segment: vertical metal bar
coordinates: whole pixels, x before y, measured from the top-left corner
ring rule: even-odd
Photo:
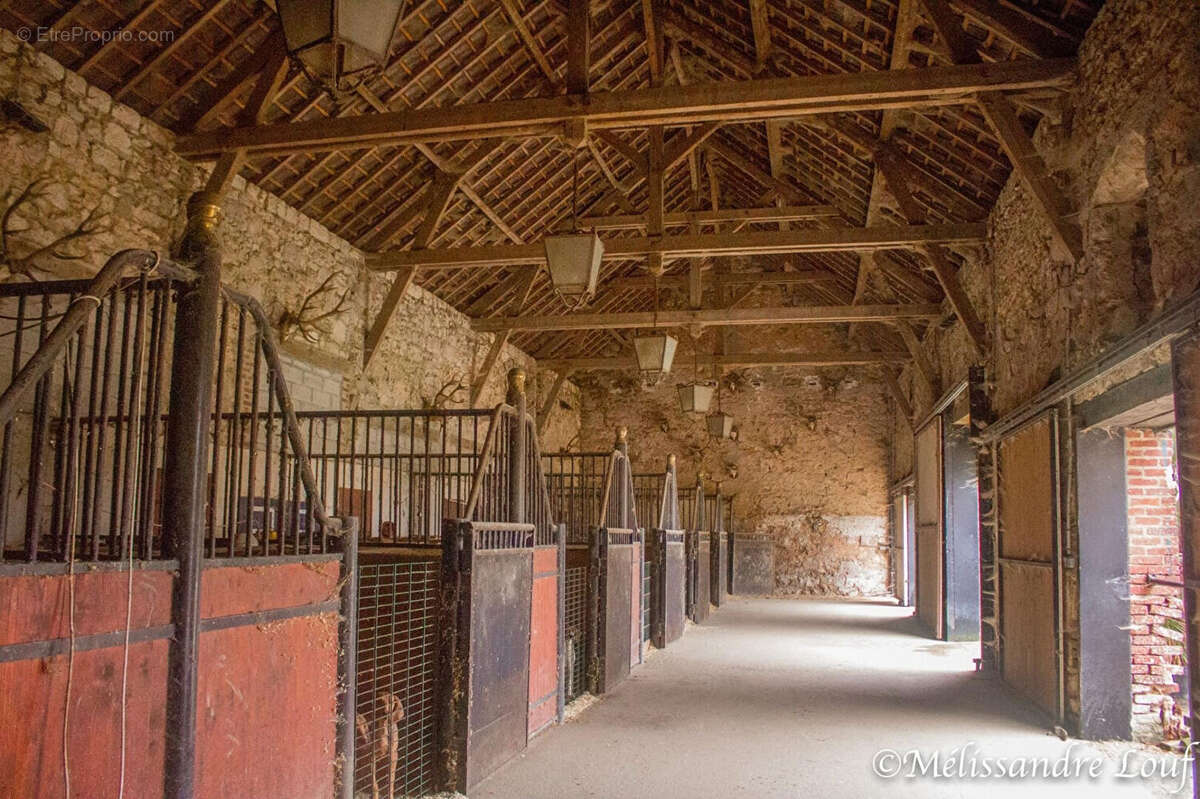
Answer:
[[[511,433],[511,445],[509,453],[509,498],[510,503],[508,520],[517,523],[525,523],[527,519],[525,488],[526,453],[527,445],[524,421],[526,409],[525,371],[515,367],[508,375],[508,403],[516,409],[515,419]]]
[[[4,424],[3,438],[0,447],[0,562],[4,561],[4,552],[7,542],[11,478],[10,471],[12,460],[12,419]],[[23,340],[23,331],[25,320],[25,294],[17,297],[10,383],[16,376],[20,368],[21,353]]]
[[[264,472],[262,512],[263,516],[263,554],[269,556],[271,552],[271,538],[273,526],[271,501],[272,485],[272,464],[274,455],[273,448],[276,373],[273,365],[268,362],[266,366],[267,370],[267,392],[264,419],[264,437],[263,458]]]
[[[207,451],[210,441],[206,434],[213,407],[212,390],[220,297],[221,257],[213,232],[220,212],[211,198],[196,194],[189,203],[189,222],[180,254],[194,263],[198,276],[194,284],[182,290],[177,311],[164,478],[164,525],[169,553],[179,561],[179,573],[173,589],[172,614],[174,633],[169,651],[164,792],[166,799],[190,799],[194,797],[201,582]]]
[[[259,423],[259,403],[262,363],[261,333],[255,325],[252,344],[253,358],[251,381],[251,404],[249,417],[247,451],[247,470],[245,544],[243,554],[247,556],[252,555],[254,550],[252,538],[255,504],[258,429]],[[262,520],[265,528],[265,506]]]
[[[24,559],[31,563],[37,561],[43,511],[41,498],[44,485],[42,477],[43,467],[42,462],[48,434],[49,416],[47,409],[50,373],[46,372],[36,384],[33,417],[33,427],[30,448],[25,545]],[[48,297],[43,294],[39,338],[39,343],[45,338],[49,314]]]
[[[224,377],[230,307],[228,301],[222,298],[219,310],[219,330],[216,354],[217,360],[216,366],[214,411],[211,429],[211,467],[207,485],[208,507],[205,538],[209,557],[216,557],[217,491],[217,476],[219,472],[221,426],[223,422],[222,406],[224,401]],[[227,468],[230,454],[227,450],[225,457]]]

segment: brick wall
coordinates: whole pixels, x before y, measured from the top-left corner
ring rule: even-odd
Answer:
[[[1133,712],[1134,737],[1145,740],[1178,737],[1181,708],[1176,709],[1176,675],[1182,672],[1185,653],[1180,623],[1183,617],[1182,596],[1179,588],[1149,583],[1150,576],[1179,580],[1182,575],[1178,512],[1178,490],[1175,475],[1173,431],[1127,430],[1125,438],[1130,591]]]

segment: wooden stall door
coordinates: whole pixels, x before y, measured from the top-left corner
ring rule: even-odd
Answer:
[[[917,617],[935,637],[940,639],[944,637],[943,540],[943,506],[942,433],[940,416],[916,432],[915,448],[916,514],[916,558],[917,564],[916,587]]]
[[[997,460],[1001,669],[1004,680],[1052,716],[1057,716],[1058,664],[1055,630],[1057,616],[1055,558],[1057,535],[1057,495],[1054,462],[1055,423],[1053,417],[1045,417],[1000,440]]]

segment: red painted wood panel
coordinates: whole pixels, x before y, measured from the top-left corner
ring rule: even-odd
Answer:
[[[335,744],[337,666],[337,615],[324,614],[253,626],[209,632],[201,636],[198,724],[198,767],[196,796],[202,799],[223,799],[227,797],[254,797],[258,799],[327,799],[333,795]]]
[[[68,579],[65,575],[35,575],[0,578],[0,607],[6,610],[0,617],[0,645],[69,637],[69,602]],[[128,571],[105,571],[75,574],[75,625],[77,636],[125,630]],[[171,589],[174,572],[162,570],[135,570],[133,577],[133,628],[170,624]]]
[[[296,563],[260,566],[228,566],[205,569],[203,574],[201,608],[203,619],[270,609],[309,604],[336,598],[339,567],[338,561],[313,563]]]
[[[533,565],[534,575],[531,615],[528,731],[531,736],[555,719],[557,711],[558,667],[557,659],[558,621],[558,548],[539,548],[534,551]]]
[[[55,799],[66,796],[63,743],[68,673],[67,655],[0,664],[0,778],[0,797]],[[123,648],[116,647],[75,653],[68,735],[68,758],[72,797],[115,797],[118,793],[121,735]],[[167,640],[158,640],[130,646],[125,698],[126,744],[126,770],[125,793],[126,797],[160,797],[162,786]]]

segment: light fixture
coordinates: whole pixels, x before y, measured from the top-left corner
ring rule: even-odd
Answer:
[[[681,410],[685,413],[694,413],[703,414],[709,410],[715,389],[711,385],[701,382],[692,383],[678,386],[679,399]]]
[[[693,372],[695,376],[691,383],[677,386],[681,411],[685,413],[705,414],[709,410],[715,389],[713,385],[700,380],[698,364],[698,338],[694,332],[692,341],[693,355]]]
[[[277,8],[288,54],[301,63],[303,70],[336,94],[352,89],[352,76],[364,77],[368,71],[381,67],[386,60],[394,33],[399,24],[405,0],[277,0]]]
[[[603,245],[596,233],[576,233],[550,236],[544,238],[547,266],[554,289],[570,305],[578,306],[586,302],[595,293],[603,250]]]
[[[649,386],[657,385],[665,374],[670,372],[678,342],[676,338],[665,333],[656,333],[651,335],[635,337],[633,341],[638,365],[644,385]],[[658,282],[660,275],[654,274],[654,312],[652,326],[657,328],[658,296]]]
[[[578,148],[573,152],[572,221],[572,233],[548,236],[544,239],[547,267],[553,287],[567,305],[576,308],[582,307],[592,297],[596,290],[600,266],[604,250],[603,244],[595,232],[584,232],[579,229],[577,211],[578,187]]]
[[[732,416],[721,411],[721,380],[714,365],[714,373],[717,378],[717,396],[718,408],[716,412],[706,417],[706,425],[709,433],[713,438],[726,439],[732,438],[734,420]]]
[[[646,384],[651,385],[657,384],[665,374],[670,371],[677,345],[677,339],[667,334],[663,333],[634,338],[634,345],[639,369]]]

